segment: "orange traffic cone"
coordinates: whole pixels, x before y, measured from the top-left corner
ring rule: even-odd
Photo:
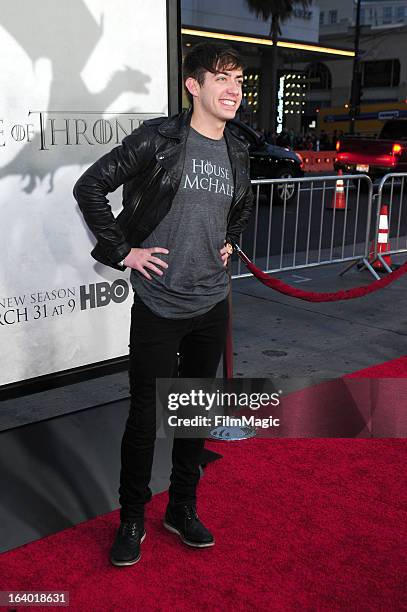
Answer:
[[[392,265],[391,255],[383,255],[390,251],[389,236],[388,213],[388,205],[382,205],[380,211],[379,223],[378,238],[378,248],[377,253],[380,254],[389,267],[393,266]],[[379,258],[374,261],[374,241],[372,241],[369,257],[369,262],[373,261],[372,266],[375,270],[383,271],[385,268]]]
[[[338,171],[338,178],[336,182],[332,201],[330,206],[328,206],[325,208],[340,210],[346,210],[346,199],[343,178],[339,178],[343,176],[343,172],[340,168]]]

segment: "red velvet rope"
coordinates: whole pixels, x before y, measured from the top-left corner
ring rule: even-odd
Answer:
[[[384,277],[374,281],[366,286],[332,292],[321,292],[305,291],[291,286],[278,279],[272,277],[263,272],[252,263],[242,251],[239,255],[248,268],[257,279],[267,286],[281,293],[304,300],[312,302],[327,302],[351,299],[365,296],[388,285],[398,279],[407,272],[407,261],[401,267]]]

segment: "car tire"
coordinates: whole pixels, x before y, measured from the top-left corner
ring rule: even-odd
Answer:
[[[284,201],[287,204],[291,204],[294,200],[298,188],[298,184],[294,183],[284,183],[280,184],[274,185],[274,201],[278,204],[284,205]],[[281,178],[296,178],[296,174],[292,169],[287,166],[281,166],[276,172],[273,178],[277,179]]]

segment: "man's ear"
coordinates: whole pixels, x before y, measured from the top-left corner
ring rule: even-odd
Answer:
[[[185,86],[191,95],[194,97],[198,96],[200,87],[198,81],[192,77],[188,77],[185,82]]]

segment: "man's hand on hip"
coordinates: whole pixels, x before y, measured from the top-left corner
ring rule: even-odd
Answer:
[[[167,249],[159,247],[153,247],[151,248],[132,248],[129,253],[123,261],[124,265],[138,271],[150,281],[151,277],[147,271],[146,268],[161,276],[163,275],[163,271],[158,268],[157,264],[167,270],[168,264],[154,255],[158,253],[168,254],[169,252]]]
[[[231,255],[232,254],[231,250],[232,246],[228,244],[224,244],[226,245],[221,249],[220,248],[220,253],[223,263],[224,267],[226,267],[228,262],[228,259]]]

